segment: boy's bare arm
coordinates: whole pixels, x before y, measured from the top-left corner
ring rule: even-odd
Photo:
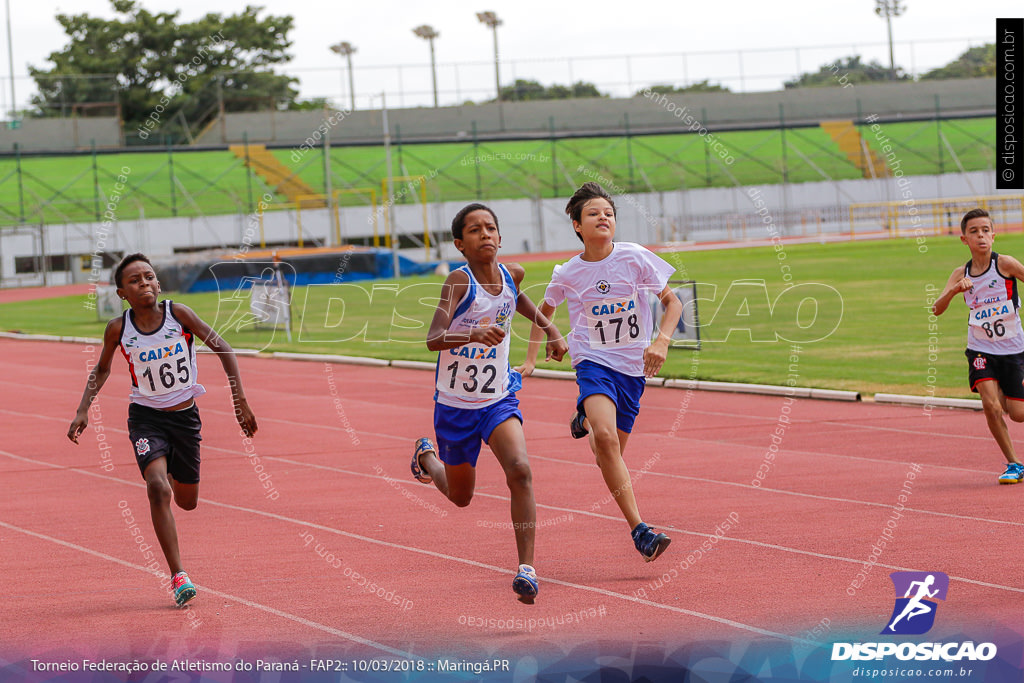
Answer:
[[[532,300],[523,292],[519,291],[516,311],[532,323],[531,330],[531,345],[533,341],[534,330],[539,330],[548,337],[545,352],[547,361],[561,361],[568,349],[565,339],[548,315],[539,310]],[[518,289],[525,275],[525,271],[521,265],[512,263],[506,266],[513,278]],[[537,349],[533,348],[532,356],[528,351],[528,358],[535,359]],[[539,346],[540,338],[538,334],[536,346]],[[534,365],[530,365],[531,373]],[[524,363],[524,368],[528,365]]]
[[[472,342],[492,346],[501,342],[505,335],[501,327],[493,326],[472,329],[468,332],[450,332],[448,328],[454,316],[455,309],[464,296],[468,288],[469,279],[465,272],[456,270],[449,275],[442,286],[442,293],[428,332],[426,343],[428,350],[437,351],[458,347]]]
[[[68,430],[67,435],[70,440],[77,444],[79,437],[88,424],[88,411],[91,404],[104,384],[109,375],[113,355],[119,344],[123,322],[121,318],[117,318],[108,322],[104,332],[103,344],[99,360],[89,374],[84,392],[74,418]]]
[[[677,325],[682,313],[682,303],[667,284],[658,295],[660,301],[665,308],[665,312],[659,324],[659,333],[654,341],[644,351],[643,355],[645,376],[653,377],[661,368],[667,358],[667,354],[673,331]]]
[[[225,340],[193,311],[186,305],[174,303],[173,310],[175,317],[195,333],[196,337],[215,353],[220,361],[227,377],[232,394],[235,416],[242,430],[247,437],[252,437],[258,429],[256,419],[247,402],[241,380],[236,356],[230,344]]]
[[[963,266],[954,269],[951,274],[943,291],[933,304],[931,309],[933,314],[937,316],[945,312],[954,297],[958,294],[969,290],[973,285],[970,279],[966,277]]]

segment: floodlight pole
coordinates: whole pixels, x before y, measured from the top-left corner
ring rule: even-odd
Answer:
[[[413,29],[414,34],[428,41],[430,49],[431,68],[433,88],[433,98],[435,109],[439,106],[434,44],[434,39],[441,35],[431,26],[425,24]]]
[[[10,0],[5,0],[6,10],[6,23],[8,47],[9,69],[11,100],[11,118],[13,121],[16,117],[16,111],[15,86],[13,60],[13,44],[11,28],[10,7]]]
[[[888,40],[890,60],[890,80],[896,80],[896,70],[894,58],[894,47],[892,27],[892,17],[898,17],[906,10],[906,5],[900,5],[900,0],[876,0],[875,14],[885,19],[887,24]]]
[[[350,42],[340,42],[330,47],[331,51],[345,58],[347,63],[350,97],[350,111],[355,111],[354,81],[351,55],[357,50]]]
[[[499,56],[497,29],[503,22],[493,11],[477,12],[478,20],[492,29],[493,33],[495,73],[496,92],[499,114],[499,121],[500,129],[504,132],[505,126],[503,112],[503,106],[500,82],[499,63],[500,63]]]

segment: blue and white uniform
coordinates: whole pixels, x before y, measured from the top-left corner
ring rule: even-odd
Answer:
[[[469,281],[465,295],[458,303],[448,328],[451,333],[468,333],[473,329],[494,326],[502,328],[506,333],[502,342],[494,346],[472,343],[440,351],[435,372],[435,432],[440,459],[451,465],[466,463],[475,464],[479,454],[481,440],[486,444],[493,429],[511,416],[522,420],[515,393],[521,386],[521,375],[509,365],[509,350],[511,338],[511,321],[517,305],[518,293],[514,280],[506,267],[498,264],[502,277],[502,290],[498,295],[491,294],[477,281],[467,264],[459,269],[467,274]]]

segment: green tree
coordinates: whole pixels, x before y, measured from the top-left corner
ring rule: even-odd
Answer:
[[[862,63],[860,55],[856,55],[841,59],[829,64],[822,65],[817,72],[809,72],[801,74],[797,79],[783,83],[786,89],[790,89],[802,87],[836,87],[851,84],[882,82],[893,80],[905,81],[911,78],[897,65],[895,78],[891,78],[890,69],[874,60],[868,63]]]
[[[673,94],[694,93],[715,92],[731,92],[730,89],[719,84],[711,84],[707,78],[705,80],[682,87],[664,84],[660,84],[636,91],[636,96],[644,95],[649,90],[651,93],[668,95]]]
[[[151,13],[133,0],[110,0],[116,15],[112,20],[83,14],[60,14],[56,18],[69,38],[66,47],[47,56],[53,68],[28,67],[40,93],[32,100],[42,116],[66,115],[74,105],[117,101],[129,135],[138,128],[140,137],[171,135],[177,139],[215,114],[222,100],[230,110],[264,109],[271,103],[285,109],[298,96],[294,78],[273,73],[273,66],[290,61],[288,33],[294,24],[291,16],[258,16],[263,9],[252,5],[231,16],[209,13],[193,22],[180,22],[178,11]]]
[[[607,97],[592,83],[579,81],[569,86],[556,84],[546,87],[534,80],[517,79],[512,85],[501,87],[502,101],[528,101],[596,97]]]
[[[970,48],[953,61],[943,66],[923,74],[920,80],[927,80],[957,78],[995,77],[996,64],[995,43],[989,43],[982,46]]]

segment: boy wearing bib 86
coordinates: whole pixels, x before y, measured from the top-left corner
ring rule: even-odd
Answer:
[[[979,207],[966,213],[961,222],[961,240],[971,251],[971,260],[953,270],[943,292],[933,304],[932,311],[936,316],[942,314],[956,295],[962,292],[969,310],[967,347],[966,351],[971,389],[980,395],[989,428],[1008,463],[1006,470],[999,478],[999,484],[1015,484],[1024,479],[1024,467],[1017,458],[1004,417],[1008,415],[1014,422],[1024,422],[1024,334],[1021,324],[1017,280],[1024,280],[1024,267],[1017,259],[993,252],[994,225],[988,213]]]
[[[607,486],[630,527],[634,545],[646,562],[655,560],[671,542],[667,534],[655,532],[642,521],[622,455],[638,412],[646,377],[654,376],[665,362],[672,332],[681,317],[682,304],[666,283],[676,269],[641,245],[625,242],[614,243],[616,212],[610,196],[598,183],[588,182],[581,186],[567,203],[566,211],[584,247],[583,253],[554,269],[539,312],[549,318],[563,301],[567,302],[572,330],[567,341],[580,392],[570,428],[575,439],[590,435],[590,444]],[[648,292],[655,292],[665,308],[656,340],[649,342],[653,323],[647,299]],[[540,338],[534,329],[521,374],[533,373]]]
[[[207,391],[197,380],[195,341],[201,340],[219,357],[231,386],[236,418],[246,436],[251,438],[258,426],[241,387],[236,357],[230,346],[189,308],[169,300],[159,301],[160,285],[150,262],[142,253],[125,256],[116,269],[114,277],[118,295],[131,307],[106,325],[100,358],[88,377],[86,389],[66,436],[75,444],[88,423],[88,409],[109,376],[113,355],[118,349],[127,361],[132,381],[127,429],[146,485],[154,529],[170,569],[175,601],[181,606],[196,596],[196,590],[182,566],[175,523],[170,508],[171,499],[185,511],[197,507],[200,460],[201,422],[194,398]]]
[[[539,314],[533,302],[518,289],[526,271],[519,264],[500,265],[495,258],[501,241],[496,215],[483,204],[470,204],[457,213],[451,225],[455,244],[468,262],[448,275],[427,336],[427,348],[439,352],[436,371],[434,424],[437,447],[426,437],[417,440],[410,468],[415,478],[424,483],[431,483],[454,504],[463,508],[470,503],[475,489],[476,465],[482,443],[487,443],[504,470],[511,500],[511,513],[520,566],[512,584],[521,602],[532,603],[539,589],[533,564],[536,511],[521,415],[515,393],[521,386],[521,376],[510,368],[508,361],[512,314],[518,311],[548,334],[547,357],[561,360],[568,347],[555,326]]]

